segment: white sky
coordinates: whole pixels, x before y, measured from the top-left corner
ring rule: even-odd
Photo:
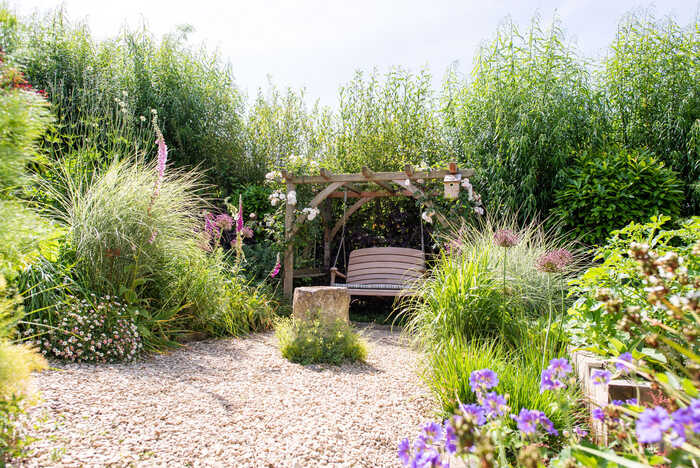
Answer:
[[[377,66],[382,71],[393,65],[401,65],[414,70],[426,65],[432,70],[436,86],[451,62],[459,61],[462,73],[470,71],[473,55],[481,42],[492,37],[500,21],[508,15],[524,28],[536,11],[548,23],[556,10],[569,34],[588,57],[601,56],[614,36],[618,19],[631,9],[652,7],[657,15],[672,15],[685,26],[698,12],[699,0],[660,0],[656,2],[620,0],[413,0],[295,0],[199,0],[195,1],[133,0],[66,0],[62,2],[47,0],[10,0],[10,5],[23,13],[52,9],[63,4],[71,19],[86,19],[94,35],[99,38],[113,36],[125,24],[136,26],[145,20],[151,31],[158,36],[171,31],[179,24],[190,24],[196,29],[190,40],[219,50],[223,58],[231,63],[237,83],[251,98],[267,81],[267,74],[280,87],[306,88],[308,97],[325,105],[336,106],[338,86],[350,80],[356,69],[370,70]]]

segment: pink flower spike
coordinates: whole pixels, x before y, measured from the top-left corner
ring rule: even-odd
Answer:
[[[243,212],[242,195],[239,195],[239,205],[237,221],[236,232],[238,233],[242,231],[244,226],[243,223]]]

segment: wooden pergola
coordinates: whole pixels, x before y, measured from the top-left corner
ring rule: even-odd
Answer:
[[[330,262],[330,247],[332,241],[349,217],[365,204],[375,198],[388,197],[412,197],[418,199],[426,197],[424,181],[437,179],[444,180],[448,176],[468,178],[474,174],[473,169],[459,170],[456,163],[450,163],[448,169],[423,171],[416,171],[411,165],[405,166],[404,171],[390,172],[375,172],[364,166],[360,173],[348,174],[335,174],[323,169],[319,176],[298,176],[282,171],[287,193],[294,191],[298,185],[307,184],[325,185],[309,203],[308,207],[316,209],[328,198],[340,198],[357,199],[345,212],[343,216],[331,228],[329,222],[324,228],[324,265],[327,269]],[[291,240],[298,232],[307,218],[306,212],[295,216],[295,206],[287,203],[285,217],[285,237],[287,245],[284,255],[284,268],[283,289],[285,296],[291,297],[293,290],[294,266],[294,252]],[[447,221],[441,213],[436,213],[436,218],[445,225]],[[425,200],[425,205],[430,208],[434,206],[431,201]],[[324,219],[328,221],[330,210],[325,210]]]

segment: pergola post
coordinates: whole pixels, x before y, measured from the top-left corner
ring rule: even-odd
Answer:
[[[283,292],[285,297],[291,298],[293,293],[294,256],[293,243],[293,236],[292,232],[295,216],[295,206],[290,204],[285,201],[286,208],[285,215],[285,236],[286,246],[284,254],[284,265]],[[286,193],[288,194],[296,189],[296,185],[287,179],[286,184]]]

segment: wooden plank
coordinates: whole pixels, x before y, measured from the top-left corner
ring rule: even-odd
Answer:
[[[421,278],[405,277],[398,275],[366,275],[364,276],[348,276],[347,280],[349,283],[364,284],[374,284],[401,285],[414,282]]]
[[[377,255],[368,255],[360,258],[351,256],[349,260],[349,267],[353,266],[353,267],[360,263],[367,262],[397,263],[401,263],[405,264],[407,268],[412,267],[424,267],[425,263],[423,259],[415,257],[409,256],[398,257],[395,255],[375,254]]]
[[[327,183],[329,180],[322,176],[295,176],[286,172],[282,172],[285,180],[295,184],[318,184]],[[410,180],[417,179],[443,179],[445,175],[451,173],[446,169],[423,171],[414,172],[409,178]],[[374,177],[373,181],[377,180],[386,181],[404,180],[408,177],[405,171],[399,172],[374,172]],[[331,180],[335,182],[367,182],[367,178],[362,174],[336,174],[332,175]],[[474,173],[474,169],[461,169],[458,173],[462,174],[462,177],[471,177]]]
[[[326,178],[328,181],[332,181],[332,177],[334,176],[331,172],[326,169],[322,168],[320,171],[322,177]],[[362,190],[353,184],[352,184],[348,182],[343,185],[353,192],[357,194],[360,194]]]
[[[394,255],[415,257],[424,259],[424,254],[421,250],[401,247],[370,247],[368,248],[356,249],[351,253],[351,257],[370,255]]]
[[[391,297],[398,297],[411,296],[415,294],[415,292],[409,289],[399,290],[366,289],[355,289],[349,288],[348,293],[352,296],[368,296]]]
[[[347,198],[365,198],[369,197],[373,198],[378,197],[398,197],[402,196],[406,197],[410,197],[413,195],[408,191],[398,191],[391,193],[384,191],[363,191],[359,193],[353,192],[347,192]],[[345,192],[340,191],[336,191],[329,194],[328,198],[337,199],[343,199],[345,196]],[[441,196],[443,192],[435,191],[430,193],[431,196]]]
[[[390,269],[375,268],[371,269],[351,270],[347,275],[356,278],[358,277],[384,275],[388,277],[413,278],[422,278],[424,274],[424,271],[409,269]]]
[[[396,190],[388,183],[376,178],[376,174],[367,167],[363,165],[362,170],[362,174],[369,180],[385,188],[388,192],[394,194]]]
[[[382,262],[370,261],[361,263],[357,262],[353,262],[348,268],[348,272],[352,271],[370,269],[377,269],[375,268],[385,269],[404,270],[408,269],[419,272],[424,272],[425,268],[421,265],[417,264],[410,264],[399,262]]]

